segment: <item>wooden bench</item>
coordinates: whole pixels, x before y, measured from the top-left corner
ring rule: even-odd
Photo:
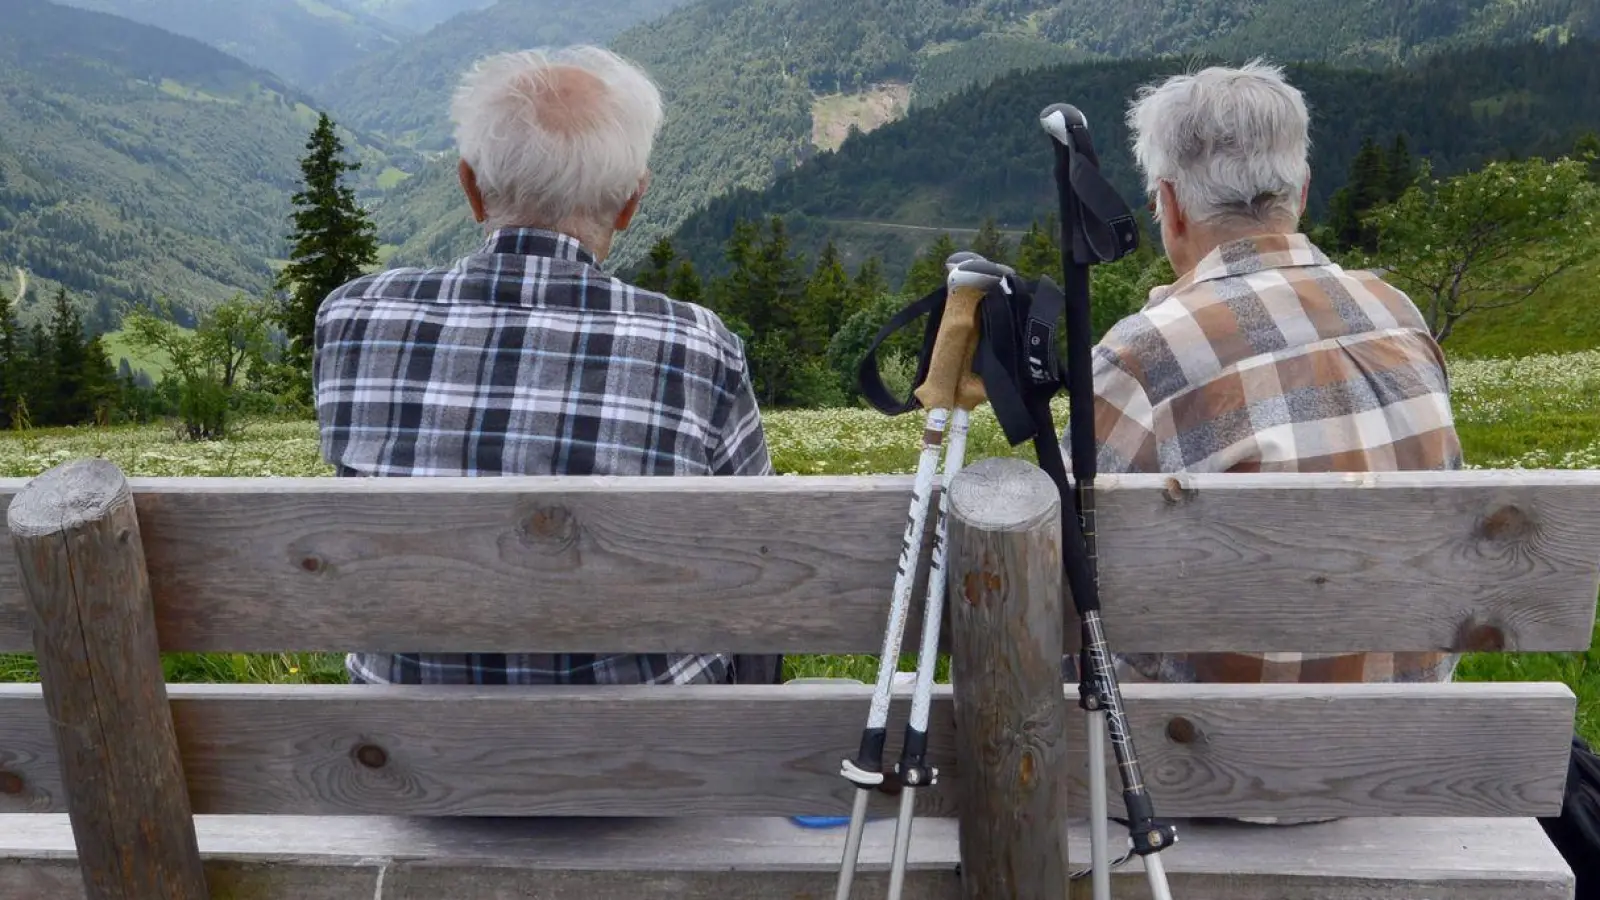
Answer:
[[[494,650],[876,654],[910,489],[908,478],[632,479],[132,479],[104,461],[83,461],[28,482],[0,482],[15,551],[0,551],[0,652],[40,652],[43,683],[0,687],[0,898],[196,897],[201,861],[211,897],[312,899],[831,898],[844,833],[800,829],[789,815],[847,815],[852,792],[837,768],[855,750],[871,687],[851,685],[510,688],[162,685],[157,652]],[[1164,855],[1176,898],[1571,898],[1572,875],[1532,818],[1559,812],[1576,698],[1560,683],[1127,686],[1129,716],[1160,815],[1180,820],[1182,842]],[[1592,639],[1600,574],[1600,472],[1475,472],[1346,476],[1262,475],[1102,478],[1099,527],[1109,640],[1117,651],[1584,651]],[[1038,469],[1011,459],[970,465],[953,487],[951,611],[957,680],[936,693],[930,749],[941,782],[920,794],[907,897],[964,897],[958,862],[968,840],[967,896],[981,896],[973,846],[1040,852],[1061,845],[1050,810],[1029,829],[983,808],[1086,807],[1084,745],[1074,684],[1020,721],[1011,707],[1022,680],[1076,647],[1076,624],[1049,593],[1059,585],[1053,489]],[[856,897],[883,896],[893,820],[869,825]],[[1066,897],[1059,858],[1026,868],[1016,896]],[[1282,828],[1196,821],[1218,816],[1324,816],[1341,822]],[[1117,871],[1117,897],[1147,896],[1137,861]],[[1074,869],[1089,858],[1081,817],[1068,841]],[[1062,625],[1060,635],[1030,630],[1012,609]],[[889,734],[893,761],[907,704],[899,698]],[[1029,716],[1067,726],[1028,731]]]

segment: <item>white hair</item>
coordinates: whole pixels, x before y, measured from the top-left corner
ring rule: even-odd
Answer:
[[[618,214],[642,184],[663,115],[660,91],[645,72],[612,52],[590,45],[552,50],[529,50],[486,57],[464,76],[452,100],[451,114],[459,153],[475,173],[490,228],[513,226],[552,227],[575,218],[600,223]]]
[[[1149,195],[1159,203],[1159,183],[1170,182],[1180,207],[1196,222],[1262,225],[1284,218],[1299,220],[1303,187],[1309,179],[1309,115],[1302,93],[1285,81],[1281,68],[1256,60],[1240,68],[1213,67],[1142,88],[1128,115],[1136,160],[1144,172]]]

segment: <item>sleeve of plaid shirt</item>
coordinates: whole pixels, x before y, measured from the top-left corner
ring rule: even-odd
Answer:
[[[1097,469],[1102,474],[1158,472],[1159,466],[1153,407],[1142,382],[1129,371],[1116,352],[1101,346],[1094,350],[1093,375],[1095,395],[1095,431],[1099,446]]]
[[[714,413],[712,443],[708,448],[713,475],[766,476],[774,472],[765,438],[759,410],[742,346],[738,344],[737,365],[727,366],[721,398]]]

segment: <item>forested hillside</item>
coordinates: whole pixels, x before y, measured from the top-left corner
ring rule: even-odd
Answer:
[[[485,9],[462,14],[392,52],[371,56],[339,70],[317,89],[347,124],[359,129],[385,134],[427,150],[441,150],[451,146],[448,100],[461,74],[477,59],[492,53],[540,46],[579,43],[605,44],[628,27],[660,15],[681,4],[685,0],[540,0],[503,0]]]
[[[347,7],[367,13],[409,32],[422,33],[458,14],[483,8],[492,4],[495,0],[341,0]]]
[[[5,0],[7,16],[0,32],[0,273],[0,283],[11,289],[17,266],[29,273],[29,306],[60,283],[87,307],[86,320],[93,329],[109,326],[121,301],[147,303],[160,294],[185,307],[205,306],[240,290],[263,291],[272,279],[269,261],[285,251],[290,197],[298,187],[298,160],[315,119],[308,102],[278,79],[198,42],[122,19],[36,0]],[[368,179],[380,174],[384,157],[367,147]]]
[[[1022,228],[1051,212],[1054,202],[1050,144],[1036,122],[1037,112],[1051,102],[1070,102],[1082,108],[1094,127],[1105,170],[1132,204],[1141,205],[1143,189],[1134,168],[1122,114],[1139,85],[1194,66],[1194,59],[1068,65],[1010,78],[958,95],[938,107],[916,110],[905,120],[849,141],[839,152],[820,156],[763,191],[743,190],[718,199],[685,221],[673,245],[705,272],[720,270],[722,249],[738,219],[764,220],[774,214],[788,218],[794,244],[813,253],[832,238],[854,258],[879,254],[894,281],[918,249],[932,242],[939,228],[976,228],[989,216],[1005,227]],[[1577,40],[1555,50],[1535,45],[1443,53],[1412,66],[1382,72],[1337,69],[1319,64],[1290,65],[1289,76],[1306,94],[1313,111],[1314,170],[1311,214],[1320,217],[1330,194],[1341,185],[1364,137],[1386,142],[1403,133],[1414,153],[1428,156],[1440,175],[1464,170],[1508,151],[1523,156],[1567,151],[1580,134],[1600,123],[1600,44]],[[926,232],[862,222],[930,227]]]
[[[1592,0],[1284,0],[1195,0],[1180,4],[1149,0],[1114,5],[1095,0],[702,0],[621,34],[612,46],[646,66],[662,85],[670,107],[654,161],[657,178],[635,226],[614,251],[619,262],[637,262],[651,243],[713,197],[737,188],[760,190],[813,156],[814,113],[829,95],[859,91],[888,81],[911,85],[913,109],[927,106],[919,97],[924,69],[929,93],[939,98],[1012,69],[1087,57],[1107,58],[1218,51],[1234,57],[1263,53],[1278,58],[1366,64],[1407,61],[1423,53],[1470,41],[1533,38],[1555,43],[1600,27]],[[433,248],[465,249],[476,236],[462,211],[447,222],[434,224],[426,238]],[[405,239],[398,259],[427,260],[422,241],[399,233],[397,211],[382,212],[386,232]],[[438,209],[447,206],[443,197],[423,198],[410,186],[396,201]],[[454,192],[446,177],[432,181]]]
[[[340,6],[344,0],[59,0],[66,5],[112,14],[195,39],[275,74],[302,88],[317,84],[339,68],[364,55],[394,51],[405,32],[355,6]],[[24,0],[5,0],[7,8]]]

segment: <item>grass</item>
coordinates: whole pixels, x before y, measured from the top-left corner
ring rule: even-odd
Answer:
[[[1457,420],[1470,466],[1477,468],[1539,468],[1600,469],[1600,349],[1579,353],[1500,360],[1456,360],[1450,365]],[[107,457],[135,476],[331,476],[331,470],[321,461],[315,424],[307,422],[253,422],[228,441],[204,444],[179,443],[167,427],[39,430],[0,436],[0,477],[29,477],[70,459],[94,456]],[[914,469],[920,425],[915,415],[886,419],[873,411],[837,409],[770,413],[766,417],[767,434],[778,471],[791,475],[909,473]],[[340,656],[321,654],[170,654],[166,659],[167,676],[173,682],[340,683],[345,679]],[[1584,654],[1477,655],[1465,660],[1458,677],[1464,680],[1560,681],[1571,686],[1579,698],[1579,727],[1591,740],[1600,741],[1600,636],[1596,647]],[[787,660],[786,677],[845,677],[870,682],[875,677],[876,659],[869,656],[803,656]],[[987,407],[974,415],[969,458],[1032,453],[1008,446]],[[37,680],[32,660],[25,656],[0,656],[0,681]],[[914,655],[907,654],[899,665],[904,672],[914,668]],[[1066,422],[1064,401],[1057,407],[1057,421]]]
[[[1475,312],[1462,319],[1444,346],[1452,356],[1464,358],[1508,358],[1538,354],[1574,352],[1596,347],[1596,335],[1600,335],[1600,303],[1595,302],[1595,285],[1600,282],[1600,248],[1589,260],[1563,273],[1544,286],[1533,298],[1511,307]],[[1413,295],[1420,304],[1424,299]]]
[[[163,351],[148,351],[141,347],[136,346],[129,340],[126,331],[120,330],[105,333],[102,338],[107,353],[113,364],[118,365],[122,359],[126,359],[134,371],[143,370],[154,380],[158,382],[171,363],[169,355]]]

